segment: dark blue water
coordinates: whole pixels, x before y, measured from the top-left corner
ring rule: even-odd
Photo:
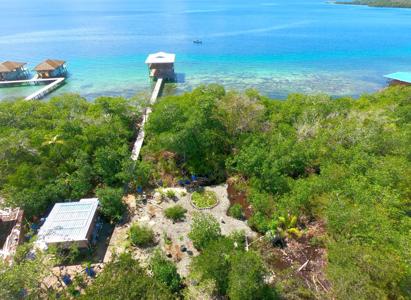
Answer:
[[[264,94],[276,97],[283,97],[290,92],[327,93],[334,95],[356,95],[377,90],[387,84],[381,75],[396,71],[411,71],[411,9],[372,8],[361,6],[336,5],[320,0],[255,1],[245,0],[161,0],[153,1],[131,0],[18,0],[8,1],[2,0],[1,4],[0,49],[0,60],[28,61],[31,67],[46,58],[67,59],[71,76],[66,85],[57,92],[78,92],[89,98],[104,94],[130,96],[139,93],[148,93],[150,86],[144,61],[149,52],[164,51],[177,53],[176,70],[185,80],[177,85],[177,90],[188,90],[201,83],[219,82],[230,88],[256,88]],[[0,89],[0,98],[25,95],[29,90],[21,89]],[[204,43],[198,46],[191,42],[200,38]]]

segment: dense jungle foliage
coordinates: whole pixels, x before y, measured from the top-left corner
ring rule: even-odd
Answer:
[[[93,104],[78,96],[72,94],[54,98],[48,102],[28,101],[0,102],[0,194],[10,204],[24,208],[27,216],[40,215],[53,203],[67,199],[75,200],[93,194],[96,187],[122,187],[127,177],[127,164],[129,164],[130,148],[134,134],[134,125],[138,117],[137,109],[126,100],[121,98],[98,98]]]
[[[224,182],[230,177],[245,194],[253,210],[247,224],[262,234],[278,233],[301,236],[309,222],[324,223],[325,235],[316,237],[328,251],[325,270],[331,289],[323,298],[340,299],[410,299],[411,293],[411,87],[395,87],[356,99],[346,97],[334,99],[324,95],[311,96],[295,94],[282,101],[269,99],[252,90],[241,93],[225,91],[220,85],[198,87],[193,92],[164,98],[155,105],[146,128],[146,138],[141,159],[131,175],[129,156],[139,109],[122,98],[100,98],[91,104],[78,96],[68,95],[57,97],[48,102],[0,102],[0,194],[9,204],[22,206],[30,216],[41,214],[55,201],[80,198],[97,192],[108,204],[102,211],[119,219],[118,203],[109,199],[118,199],[125,182],[132,180],[134,185],[173,184],[192,175],[208,178],[210,184]],[[233,299],[249,299],[254,296],[260,299],[306,299],[315,298],[315,294],[287,292],[278,281],[273,288],[262,283],[267,274],[258,252],[248,252],[235,248],[233,237],[222,237],[217,221],[199,217],[207,226],[193,226],[191,235],[202,253],[191,262],[189,280],[198,284],[181,291],[182,285],[172,265],[160,267],[163,256],[152,262],[151,273],[144,270],[131,258],[125,256],[113,261],[86,291],[85,299],[109,299],[116,295],[126,296],[125,289],[133,289],[148,299],[168,299],[185,296],[189,300],[205,294],[227,296]],[[6,300],[18,298],[23,286],[34,295],[39,287],[37,279],[46,273],[46,266],[35,273],[35,262],[20,260],[10,269],[5,266],[0,276]]]
[[[143,153],[144,162],[155,167],[154,176],[164,176],[170,174],[177,178],[191,174],[206,176],[212,181],[219,182],[230,176],[240,177],[253,209],[249,224],[261,233],[275,230],[288,214],[298,216],[299,227],[304,227],[305,222],[319,220],[325,222],[327,234],[323,237],[328,253],[327,276],[332,285],[333,295],[339,299],[398,299],[411,297],[411,163],[411,88],[403,87],[390,88],[382,92],[353,99],[347,97],[335,99],[324,95],[314,96],[290,95],[286,101],[272,101],[250,90],[243,94],[225,91],[221,86],[199,87],[191,93],[162,99],[156,106],[147,126],[147,138]]]

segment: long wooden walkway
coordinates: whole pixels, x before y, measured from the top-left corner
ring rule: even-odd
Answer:
[[[35,85],[46,82],[51,82],[51,83],[35,92],[25,98],[25,100],[31,100],[40,99],[48,94],[57,88],[61,84],[65,81],[65,77],[53,78],[39,78],[35,77],[35,78],[24,80],[4,81],[0,81],[0,86],[11,85],[15,84],[22,85],[26,84],[31,85]]]
[[[148,107],[145,111],[143,117],[143,119],[140,125],[139,132],[132,151],[131,159],[135,161],[138,159],[144,140],[145,134],[144,130],[144,126],[146,123],[150,114],[152,111],[150,107]],[[152,105],[156,102],[158,98],[164,81],[163,78],[159,78],[157,81],[152,93],[150,100],[150,105]]]
[[[41,89],[32,94],[25,98],[25,100],[31,100],[40,99],[51,92],[52,91],[56,89],[61,83],[65,81],[65,78],[63,77],[59,78],[56,78],[53,82]]]
[[[35,77],[35,78],[23,80],[4,81],[0,81],[0,85],[20,84],[36,84],[44,82],[53,81],[56,79],[54,78],[48,78],[42,79],[44,78],[39,78]]]

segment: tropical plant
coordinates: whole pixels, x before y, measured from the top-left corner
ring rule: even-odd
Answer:
[[[302,232],[298,229],[297,224],[297,220],[298,222],[297,216],[288,215],[286,216],[280,216],[277,220],[273,220],[271,224],[271,234],[276,235],[277,235],[282,239],[286,238],[287,237],[294,237],[299,238],[302,236]]]

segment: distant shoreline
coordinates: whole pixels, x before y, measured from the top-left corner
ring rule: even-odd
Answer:
[[[334,2],[337,4],[354,5],[365,5],[371,7],[375,7],[396,8],[411,8],[411,0],[354,0],[352,1],[338,1]]]

